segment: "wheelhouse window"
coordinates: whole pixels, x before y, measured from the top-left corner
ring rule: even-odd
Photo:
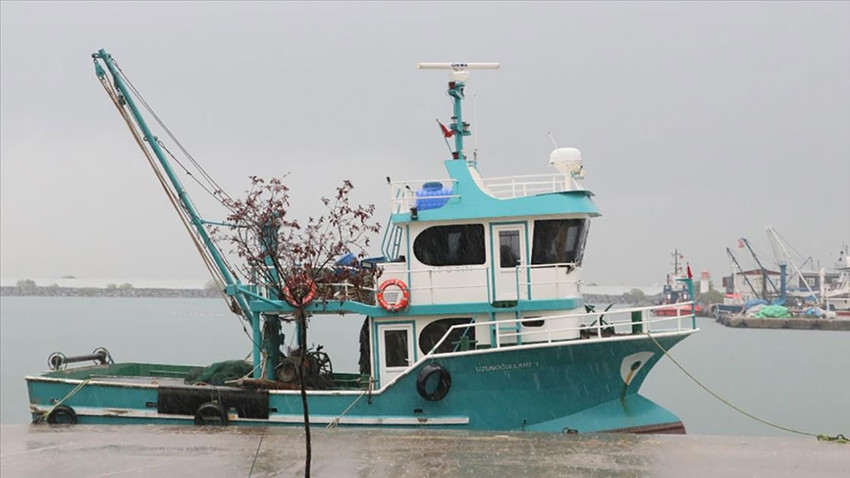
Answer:
[[[420,333],[418,342],[419,347],[423,354],[427,354],[440,340],[452,326],[457,325],[469,324],[469,327],[459,327],[455,328],[443,343],[437,348],[436,353],[443,353],[461,350],[460,344],[465,336],[468,340],[468,344],[475,344],[475,328],[472,318],[466,318],[449,318],[437,320],[426,325]]]
[[[413,248],[414,255],[421,263],[431,266],[443,266],[476,265],[484,264],[486,259],[484,235],[484,226],[480,224],[435,226],[426,229],[418,235],[414,241]]]
[[[532,256],[531,264],[547,264],[570,263],[581,265],[589,226],[589,221],[585,219],[561,219],[559,220],[540,220],[534,221]]]

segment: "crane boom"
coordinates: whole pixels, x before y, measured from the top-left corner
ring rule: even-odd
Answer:
[[[96,74],[121,114],[143,152],[148,157],[169,197],[176,198],[179,203],[178,212],[186,223],[191,225],[194,239],[205,262],[212,264],[211,271],[217,274],[229,289],[235,289],[239,284],[234,275],[228,267],[221,252],[215,244],[205,226],[205,222],[200,216],[163,151],[158,139],[152,132],[136,104],[135,97],[128,86],[123,74],[117,66],[112,56],[104,48],[91,55],[94,61]],[[232,296],[238,307],[238,312],[252,323],[254,344],[261,342],[260,323],[260,315],[252,310],[246,296],[235,292]],[[259,364],[261,358],[259,348],[254,347],[254,365]],[[157,169],[151,158],[152,153],[161,169]],[[161,176],[164,172],[167,181]]]
[[[804,283],[810,294],[814,296],[816,295],[805,279],[801,270],[801,268],[796,265],[793,260],[790,260],[791,256],[784,244],[779,240],[778,234],[772,226],[768,225],[766,229],[773,241],[781,248],[785,255],[790,261],[792,265],[795,269],[799,276],[805,280],[801,281]]]
[[[764,282],[770,285],[774,292],[778,296],[780,295],[780,291],[774,284],[767,273],[768,271],[763,265],[752,248],[750,242],[745,238],[740,238],[750,252],[763,274]]]
[[[755,297],[759,297],[759,295],[745,273],[744,272],[736,258],[730,248],[726,247],[726,251],[733,263],[744,278],[745,282],[753,293]],[[734,281],[734,274],[733,276],[733,283]],[[733,285],[734,288],[734,282]]]

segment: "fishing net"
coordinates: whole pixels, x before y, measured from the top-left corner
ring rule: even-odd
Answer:
[[[188,384],[205,383],[212,385],[224,385],[226,381],[237,379],[249,374],[253,369],[252,365],[242,360],[233,360],[214,363],[206,368],[199,368],[189,371],[186,375],[184,382]]]

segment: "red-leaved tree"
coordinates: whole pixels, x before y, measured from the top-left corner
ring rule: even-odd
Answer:
[[[303,223],[291,217],[289,189],[279,178],[266,180],[252,175],[250,188],[243,199],[234,199],[219,193],[220,199],[232,213],[226,218],[230,226],[227,230],[217,229],[214,233],[215,241],[229,243],[241,261],[239,271],[249,283],[257,284],[273,298],[284,301],[292,307],[291,315],[265,315],[264,339],[279,345],[280,320],[292,320],[297,324],[299,350],[291,354],[297,366],[303,409],[306,439],[306,455],[305,476],[310,477],[311,451],[309,412],[306,390],[315,374],[317,365],[307,352],[308,307],[313,303],[347,299],[368,301],[376,277],[374,269],[360,267],[372,235],[379,233],[380,225],[372,220],[374,205],[363,206],[350,204],[350,194],[354,186],[346,179],[333,197],[321,199],[326,211],[320,217],[310,217]],[[277,356],[264,356],[264,370],[276,363]],[[337,263],[346,256],[348,260],[344,266]]]

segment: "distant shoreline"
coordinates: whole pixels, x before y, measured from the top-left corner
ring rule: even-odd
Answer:
[[[0,296],[58,297],[101,297],[132,298],[136,297],[185,298],[221,298],[221,292],[213,289],[182,289],[160,288],[111,288],[40,286],[31,287],[3,286],[0,289]]]
[[[114,288],[39,286],[32,287],[2,286],[0,290],[0,296],[49,297],[79,297],[134,298],[221,298],[221,292],[213,289],[184,289],[162,288]],[[630,304],[629,299],[625,295],[584,294],[585,302],[589,304]],[[635,305],[650,305],[656,303],[660,296],[647,296],[645,303]]]

